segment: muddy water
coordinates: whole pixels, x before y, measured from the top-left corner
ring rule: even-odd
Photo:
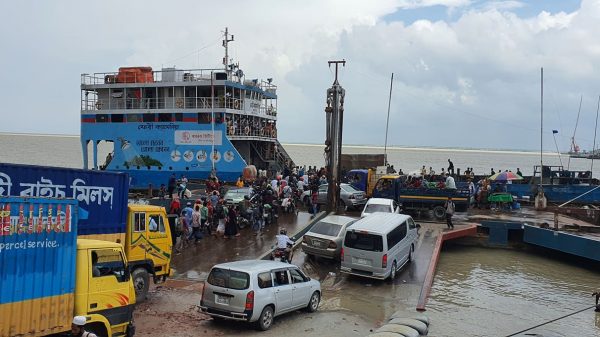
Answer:
[[[593,305],[592,291],[600,287],[600,273],[581,268],[572,263],[567,263],[553,260],[547,257],[507,250],[457,247],[448,247],[442,253],[428,305],[427,313],[433,322],[430,329],[432,335],[449,336],[505,336]],[[527,332],[545,336],[600,336],[600,317],[592,309]]]

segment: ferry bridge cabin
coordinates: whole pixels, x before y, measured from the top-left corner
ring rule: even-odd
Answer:
[[[192,179],[206,179],[214,169],[220,179],[229,181],[237,179],[245,166],[251,164],[264,169],[277,170],[293,163],[277,139],[277,88],[270,79],[264,81],[256,79],[245,80],[243,72],[231,64],[227,69],[200,69],[184,70],[173,68],[164,68],[160,71],[154,71],[149,67],[137,67],[121,68],[115,73],[82,74],[81,93],[81,137],[84,167],[105,170],[124,171],[130,174],[132,188],[146,188],[150,184],[156,187],[166,183],[172,172],[179,178],[183,174]]]

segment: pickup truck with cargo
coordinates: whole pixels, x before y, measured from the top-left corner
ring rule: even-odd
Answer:
[[[0,337],[25,336],[67,335],[70,331],[72,318],[77,315],[85,316],[87,321],[85,329],[100,336],[133,336],[135,331],[132,319],[136,298],[123,246],[113,242],[77,238],[79,209],[77,201],[69,199],[15,197],[0,197]]]
[[[146,297],[149,286],[149,280],[152,275],[155,283],[171,274],[172,239],[164,207],[145,205],[128,205],[129,179],[127,174],[111,172],[42,166],[0,163],[0,197],[5,196],[72,198],[77,201],[82,216],[79,220],[77,234],[79,238],[103,240],[122,244],[129,262],[138,301],[143,301]]]
[[[439,220],[445,219],[445,210],[444,205],[449,196],[451,197],[455,205],[455,211],[460,212],[467,211],[469,203],[470,193],[468,187],[459,185],[457,189],[435,188],[420,187],[418,188],[406,186],[407,177],[402,175],[386,175],[379,179],[373,191],[373,197],[380,198],[384,198],[396,200],[404,212],[417,211],[432,211],[435,218]]]

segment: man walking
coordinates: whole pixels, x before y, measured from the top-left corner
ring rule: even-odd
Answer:
[[[451,197],[448,197],[448,198],[444,206],[445,207],[445,211],[447,226],[448,229],[454,229],[454,226],[452,222],[452,217],[455,211],[455,205]]]

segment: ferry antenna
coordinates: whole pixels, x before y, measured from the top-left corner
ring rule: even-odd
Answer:
[[[222,44],[225,49],[225,55],[223,59],[223,63],[225,70],[227,73],[229,78],[230,71],[229,66],[228,46],[229,42],[235,41],[234,40],[234,35],[231,35],[231,39],[229,39],[228,28],[229,27],[226,27],[224,33],[224,38],[222,42]]]

